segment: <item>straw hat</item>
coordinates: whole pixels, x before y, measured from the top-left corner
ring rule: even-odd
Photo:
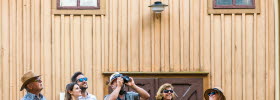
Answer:
[[[34,80],[38,78],[36,77],[40,77],[42,75],[36,75],[31,71],[30,71],[26,73],[22,76],[21,80],[23,84],[22,85],[20,91],[22,91],[25,87],[25,86]]]
[[[213,91],[217,91],[220,95],[221,96],[223,97],[221,98],[225,98],[224,93],[223,95],[223,90],[219,87],[213,87],[215,88],[208,89],[205,91],[204,96],[206,100],[209,100],[209,98],[208,94]]]

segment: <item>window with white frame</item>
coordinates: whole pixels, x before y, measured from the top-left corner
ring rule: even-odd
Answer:
[[[213,8],[220,8],[224,9],[227,8],[235,8],[239,9],[237,8],[248,9],[254,9],[255,7],[255,0],[213,0]]]
[[[57,0],[57,8],[60,9],[72,9],[76,10],[77,8],[77,10],[90,9],[100,9],[100,0]]]

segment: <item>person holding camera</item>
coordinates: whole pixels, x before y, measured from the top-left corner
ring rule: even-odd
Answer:
[[[104,99],[105,100],[141,100],[145,100],[149,98],[150,96],[148,92],[147,92],[143,89],[137,86],[134,82],[133,78],[131,77],[125,76],[117,72],[116,72],[110,76],[109,84],[108,84],[113,90],[113,92],[112,93],[105,96]],[[127,92],[124,90],[125,86],[128,86],[135,90],[137,92]]]

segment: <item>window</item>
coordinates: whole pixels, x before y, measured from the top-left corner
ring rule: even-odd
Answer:
[[[260,13],[261,10],[260,5],[260,0],[207,0],[208,6],[208,14],[237,14],[248,13],[246,14],[253,13]]]
[[[57,0],[57,8],[60,9],[100,9],[99,0]]]
[[[93,15],[91,14],[98,15],[105,15],[106,13],[106,0],[52,0],[52,14],[56,14],[57,15],[61,14],[65,14],[86,15]]]
[[[246,9],[251,8],[255,8],[255,0],[213,0],[214,2],[214,6],[212,7],[217,8],[248,8]]]

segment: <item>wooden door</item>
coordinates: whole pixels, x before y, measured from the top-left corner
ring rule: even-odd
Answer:
[[[147,91],[150,95],[150,99],[148,100],[155,100],[156,93],[161,85],[165,83],[169,83],[173,85],[174,86],[174,90],[176,95],[176,99],[174,100],[203,100],[203,79],[201,78],[134,78],[135,84],[140,87]],[[125,90],[128,91],[136,91],[126,86]],[[111,93],[112,91],[110,87],[109,88],[109,92]]]

